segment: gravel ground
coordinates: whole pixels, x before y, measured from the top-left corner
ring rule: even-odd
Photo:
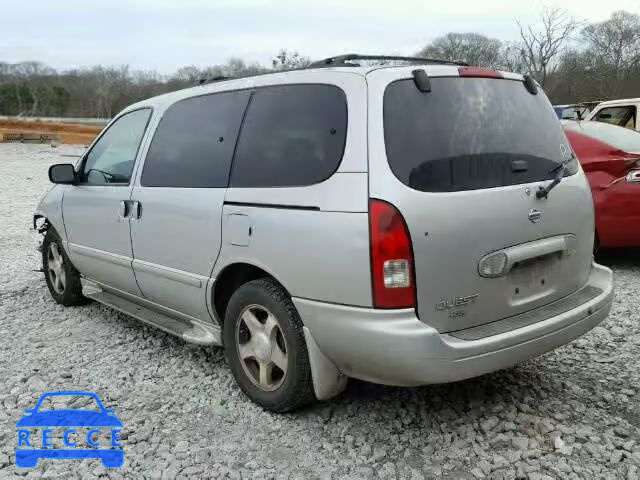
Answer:
[[[616,300],[610,319],[574,343],[515,368],[455,384],[408,389],[386,387],[352,381],[346,392],[335,400],[289,415],[274,415],[261,410],[242,395],[225,364],[221,350],[193,346],[97,304],[73,308],[62,308],[51,300],[41,273],[35,272],[40,261],[29,231],[32,211],[48,186],[47,165],[71,160],[61,156],[69,147],[5,144],[0,146],[0,375],[0,477],[117,478],[451,478],[539,479],[560,478],[640,478],[640,328],[639,324],[640,252],[611,253],[600,260],[615,269],[617,286]],[[108,408],[114,408],[123,424],[124,467],[107,470],[96,460],[41,460],[33,470],[14,467],[15,423],[44,391],[85,390],[96,392]]]

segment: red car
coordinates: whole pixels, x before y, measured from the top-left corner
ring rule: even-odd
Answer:
[[[591,187],[595,208],[596,234],[595,247],[640,247],[640,132],[602,122],[584,121],[562,121],[564,130],[586,174]]]

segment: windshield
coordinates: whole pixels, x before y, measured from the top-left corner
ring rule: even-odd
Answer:
[[[640,153],[640,133],[636,131],[626,128],[601,122],[590,122],[566,122],[564,125],[568,128],[593,138],[601,142],[605,143],[625,152],[634,153]]]
[[[555,113],[541,90],[535,95],[530,94],[520,81],[473,78],[431,78],[431,93],[421,93],[410,79],[393,82],[386,89],[384,100],[384,122],[387,157],[392,171],[403,183],[417,190],[435,192],[470,190],[548,180],[554,177],[553,169],[570,155],[571,149]],[[577,170],[577,162],[570,162],[564,174],[574,174]]]
[[[567,119],[578,120],[584,118],[588,112],[586,108],[581,106],[574,106],[568,107],[563,109],[562,114],[562,119]]]

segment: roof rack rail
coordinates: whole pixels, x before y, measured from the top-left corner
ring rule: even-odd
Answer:
[[[197,84],[198,85],[203,85],[216,82],[234,79],[238,77],[219,75],[218,76],[210,77],[205,77],[198,79]]]
[[[310,64],[306,68],[314,68],[336,66],[359,66],[358,64],[350,63],[354,60],[368,60],[401,61],[413,63],[434,64],[468,66],[468,64],[464,62],[438,59],[414,57],[396,56],[372,55],[349,54],[345,54],[324,59]]]

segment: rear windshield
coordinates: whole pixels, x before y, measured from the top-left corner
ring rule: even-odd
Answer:
[[[536,95],[531,95],[520,81],[473,78],[448,78],[431,78],[431,93],[423,93],[417,89],[412,79],[393,82],[386,89],[384,100],[384,121],[387,158],[394,174],[409,187],[422,191],[437,192],[471,190],[547,180],[554,177],[553,169],[564,159],[571,156],[571,149],[555,113],[541,91]],[[577,172],[577,162],[573,161],[566,166],[565,175]]]
[[[640,153],[640,133],[630,129],[618,126],[600,122],[584,121],[586,122],[567,122],[563,124],[570,129],[588,136],[628,153]]]

